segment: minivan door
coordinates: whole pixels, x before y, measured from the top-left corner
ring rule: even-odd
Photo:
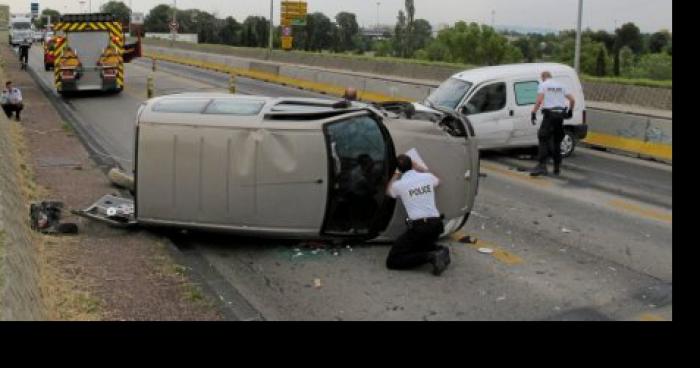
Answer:
[[[466,115],[471,122],[475,131],[479,148],[488,148],[504,146],[507,143],[513,129],[513,123],[510,117],[507,108],[507,93],[506,84],[503,80],[496,82],[490,82],[481,86],[460,106],[459,110],[461,114]]]
[[[302,130],[297,128],[281,129],[280,124],[274,129],[262,129],[253,133],[257,142],[255,179],[256,215],[256,225],[271,231],[278,230],[288,233],[292,232],[307,236],[318,234],[322,226],[326,207],[328,167],[323,134],[317,129]]]
[[[385,195],[386,185],[390,179],[391,161],[394,157],[394,149],[387,130],[375,119],[366,115],[362,115],[327,124],[324,128],[329,159],[329,192],[325,220],[322,233],[326,235],[351,237],[371,239],[375,237],[387,227],[394,211],[396,201]]]

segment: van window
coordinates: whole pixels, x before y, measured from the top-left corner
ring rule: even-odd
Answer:
[[[236,115],[247,116],[253,116],[259,114],[265,104],[265,101],[247,100],[225,99],[220,99],[218,100],[214,100],[206,109],[205,113],[208,114]]]
[[[202,112],[210,101],[209,99],[167,99],[158,102],[152,107],[152,111],[156,112],[171,113],[202,113]]]
[[[516,100],[516,104],[520,106],[527,105],[532,105],[536,103],[538,93],[539,81],[529,81],[527,82],[518,82],[514,84],[515,96]]]
[[[506,104],[506,83],[500,82],[484,86],[474,94],[465,106],[464,114],[470,115],[498,111],[503,109]]]

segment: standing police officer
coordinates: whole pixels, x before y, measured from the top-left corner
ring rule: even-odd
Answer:
[[[547,175],[547,160],[551,156],[554,162],[554,174],[558,176],[560,173],[560,168],[562,160],[561,151],[561,144],[564,137],[563,120],[572,118],[575,105],[575,100],[573,96],[564,85],[552,79],[552,74],[548,71],[544,71],[541,76],[543,82],[539,85],[537,100],[532,112],[532,123],[536,125],[536,113],[542,106],[543,119],[542,124],[538,132],[539,147],[538,158],[539,163],[529,175],[534,176]],[[567,99],[569,103],[568,111],[566,105]]]
[[[446,269],[450,262],[449,249],[435,244],[444,230],[443,223],[435,202],[435,190],[439,183],[439,178],[428,172],[427,168],[412,162],[411,158],[405,154],[398,157],[398,170],[388,185],[387,194],[393,198],[400,198],[405,208],[409,218],[407,231],[397,239],[388,256],[386,264],[389,269],[398,270],[411,269],[429,263],[433,264],[433,274],[439,276]]]
[[[20,44],[19,49],[19,56],[21,64],[21,69],[23,70],[27,70],[29,51],[31,47],[31,40],[27,39],[26,39]]]

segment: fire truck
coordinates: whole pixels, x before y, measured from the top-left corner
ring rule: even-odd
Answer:
[[[141,56],[141,41],[140,37],[135,43],[127,44],[123,25],[112,14],[98,13],[91,14],[67,14],[62,16],[59,22],[52,25],[55,35],[46,52],[54,56],[46,59],[53,59],[56,90],[61,94],[68,92],[85,91],[89,90],[120,93],[124,87],[124,63],[130,62],[133,58]]]

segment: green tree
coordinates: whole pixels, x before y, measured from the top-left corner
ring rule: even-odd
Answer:
[[[221,30],[220,37],[222,44],[233,45],[240,45],[241,41],[240,38],[240,34],[242,30],[242,26],[233,17],[229,16],[224,21]]]
[[[613,53],[616,39],[616,36],[604,30],[600,30],[596,32],[591,32],[590,37],[593,41],[603,43],[605,46],[608,53],[609,54]]]
[[[149,13],[146,17],[144,21],[144,27],[146,32],[160,33],[169,32],[169,24],[172,18],[173,11],[171,7],[165,4],[161,4],[151,9]]]
[[[103,13],[107,13],[111,14],[124,24],[129,24],[130,20],[131,9],[127,5],[120,1],[110,1],[100,6],[100,11]]]
[[[643,44],[640,30],[635,24],[630,22],[625,24],[620,28],[616,30],[616,34],[615,49],[618,51],[624,47],[628,47],[638,56],[643,50]]]
[[[48,23],[48,17],[52,18],[51,19],[51,23],[53,24],[57,23],[60,19],[61,14],[57,11],[49,8],[45,8],[41,13],[39,18],[36,20],[35,25],[38,28],[42,29],[46,27]]]
[[[452,61],[452,56],[450,50],[444,43],[437,40],[434,40],[426,47],[425,52],[428,60],[433,61]]]
[[[415,50],[423,49],[429,44],[433,37],[432,34],[432,26],[427,20],[423,19],[416,19],[413,24],[412,37],[411,35],[412,43],[412,48]]]
[[[392,46],[390,41],[386,40],[378,40],[373,43],[373,47],[372,48],[374,52],[374,55],[378,57],[386,57],[391,55],[392,53]]]
[[[596,64],[595,73],[594,75],[601,77],[607,75],[607,57],[606,48],[600,48],[598,52],[598,54],[596,58]]]
[[[359,34],[359,26],[355,14],[347,12],[341,12],[336,15],[336,21],[338,28],[338,50],[343,52],[353,49],[353,38]]]
[[[635,57],[634,52],[629,46],[623,46],[619,52],[619,59],[620,75],[626,77],[630,77],[632,73],[632,70],[635,64]]]
[[[399,10],[399,13],[397,17],[397,23],[395,27],[394,36],[392,40],[392,44],[394,52],[394,55],[401,57],[405,57],[405,50],[406,40],[408,36],[406,31],[407,27],[407,19],[405,14],[403,10]]]
[[[649,51],[652,53],[659,53],[665,51],[669,45],[671,40],[671,35],[668,31],[660,31],[655,33],[650,36],[649,45]]]
[[[637,64],[631,67],[626,76],[633,78],[647,78],[657,80],[672,80],[672,56],[665,53],[657,53],[653,54],[647,54],[642,56]]]
[[[252,47],[265,47],[268,45],[269,29],[269,22],[265,17],[259,16],[250,16],[245,19],[242,28],[241,37],[243,46]]]
[[[331,48],[333,41],[333,29],[335,26],[327,16],[319,12],[308,14],[307,17],[307,24],[306,28],[307,40],[305,47],[306,51],[320,51]]]

